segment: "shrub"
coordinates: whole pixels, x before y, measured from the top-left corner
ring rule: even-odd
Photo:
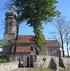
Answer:
[[[0,63],[6,63],[7,62],[6,58],[1,57],[0,59]]]

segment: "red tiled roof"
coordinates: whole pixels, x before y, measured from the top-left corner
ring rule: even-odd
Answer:
[[[50,47],[59,47],[60,46],[58,41],[56,40],[46,40],[46,45]]]
[[[33,40],[34,36],[32,35],[21,35],[23,36],[18,36],[18,41],[21,43],[33,43],[34,41]]]
[[[17,45],[16,50],[15,52],[18,53],[30,53],[31,51],[29,47],[26,47],[18,46]],[[12,51],[13,52],[14,52],[14,48],[13,46]]]
[[[34,43],[34,35],[19,35],[18,37],[18,41],[21,43]],[[60,45],[58,41],[56,40],[45,40],[45,44],[50,47],[59,47]]]

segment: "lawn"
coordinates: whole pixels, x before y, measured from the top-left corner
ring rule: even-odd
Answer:
[[[26,71],[54,71],[54,70],[49,68],[45,68],[42,66],[38,67],[40,68],[31,68]]]
[[[53,70],[48,68],[44,69],[46,68],[43,69],[37,68],[33,68],[28,70],[29,71],[55,71]]]
[[[42,68],[44,69],[38,68],[33,68],[26,71],[54,71],[54,70],[47,68]]]

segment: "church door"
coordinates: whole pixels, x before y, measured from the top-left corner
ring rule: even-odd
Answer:
[[[30,61],[28,56],[27,59],[27,67],[31,66],[30,65],[30,62],[28,61]]]
[[[30,67],[33,67],[33,55],[31,55],[30,58]]]

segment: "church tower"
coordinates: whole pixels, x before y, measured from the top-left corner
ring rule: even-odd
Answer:
[[[3,46],[4,46],[3,50],[5,52],[3,52],[5,56],[6,54],[7,58],[8,56],[11,52],[12,47],[11,49],[11,47],[14,45],[12,45],[13,41],[16,37],[17,25],[16,17],[17,15],[15,11],[11,8],[6,12],[5,24],[5,28],[4,37],[3,42],[4,40]]]
[[[11,41],[14,40],[16,36],[17,23],[16,18],[17,15],[15,11],[11,8],[12,9],[10,9],[6,12],[5,25],[4,40],[4,44],[5,46],[8,45],[9,42],[13,42]]]

